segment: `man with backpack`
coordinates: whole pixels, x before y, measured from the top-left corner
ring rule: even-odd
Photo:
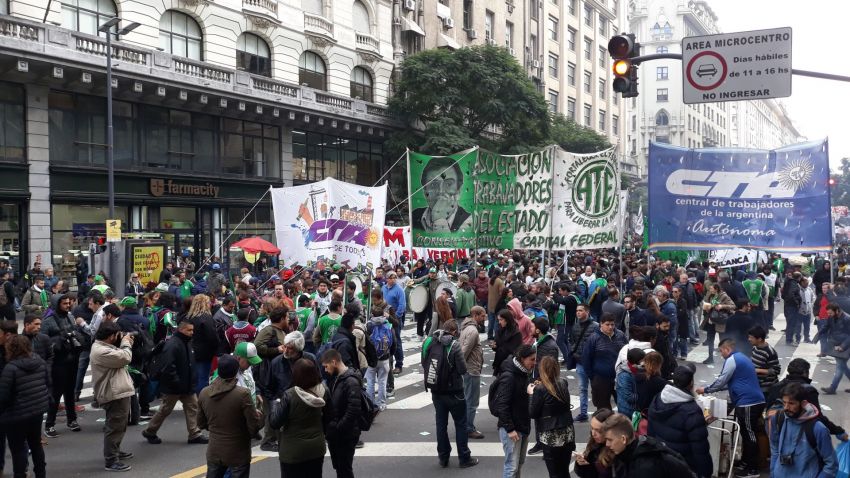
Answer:
[[[576,322],[576,310],[581,301],[580,297],[572,292],[572,288],[570,284],[566,282],[561,282],[558,286],[558,293],[554,294],[552,300],[557,308],[552,323],[557,329],[557,335],[556,342],[562,355],[566,361],[570,349],[569,344],[569,336],[572,329]]]
[[[480,398],[481,373],[484,359],[483,350],[480,342],[479,327],[487,321],[487,311],[481,306],[476,305],[471,308],[471,316],[463,321],[459,339],[467,372],[463,377],[464,385],[464,398],[466,402],[466,421],[467,437],[474,439],[483,439],[484,435],[477,429],[474,422]]]
[[[606,420],[603,425],[606,447],[612,451],[616,457],[612,463],[613,475],[618,478],[687,478],[695,476],[682,456],[668,447],[662,442],[647,436],[636,437],[634,431],[631,419],[619,413],[615,413]]]
[[[837,459],[828,429],[818,418],[820,412],[815,406],[806,401],[804,386],[798,383],[791,383],[782,392],[783,411],[775,414],[769,420],[769,436],[771,455],[770,464],[771,478],[812,478],[837,476],[838,468]]]
[[[398,345],[393,326],[389,321],[389,311],[385,310],[383,315],[373,315],[366,327],[366,335],[375,349],[377,362],[375,366],[369,366],[366,371],[367,391],[368,396],[373,400],[378,409],[382,411],[386,408],[387,394],[386,389],[388,376],[390,369],[390,358],[395,352]],[[374,397],[377,385],[377,399]]]
[[[501,366],[502,372],[491,385],[489,391],[488,404],[491,413],[498,418],[498,425],[500,439],[505,455],[503,470],[503,478],[516,478],[520,476],[522,466],[525,461],[531,425],[529,409],[529,380],[536,364],[536,352],[531,345],[521,345],[510,360],[505,360]]]
[[[463,377],[467,371],[461,345],[455,339],[458,334],[456,321],[445,321],[442,329],[438,330],[423,343],[422,364],[425,377],[424,388],[430,392],[436,415],[436,430],[438,459],[441,467],[448,467],[451,450],[448,433],[448,418],[450,413],[455,427],[459,466],[465,468],[477,465],[478,459],[472,457],[468,445],[468,437],[466,423],[466,403],[464,394]]]
[[[336,471],[338,478],[353,478],[353,460],[356,446],[359,440],[363,418],[363,407],[362,382],[359,372],[355,369],[347,367],[338,351],[332,348],[324,352],[320,359],[325,372],[329,376],[330,394],[329,415],[325,429],[325,433],[333,467]]]

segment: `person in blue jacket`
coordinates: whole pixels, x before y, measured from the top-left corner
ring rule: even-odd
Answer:
[[[597,331],[587,338],[581,356],[581,364],[591,384],[592,401],[595,408],[611,408],[611,399],[615,392],[616,362],[620,349],[626,345],[627,341],[624,333],[615,327],[615,316],[609,313],[602,314]]]
[[[771,456],[770,463],[770,477],[775,478],[834,478],[838,472],[837,459],[828,429],[818,418],[820,413],[817,407],[805,400],[806,394],[804,387],[797,383],[791,383],[782,391],[783,411],[772,416],[768,425]]]
[[[762,430],[762,416],[765,406],[765,402],[752,361],[746,356],[736,351],[735,340],[727,338],[721,341],[719,345],[720,354],[725,360],[720,375],[710,386],[695,389],[697,394],[712,393],[728,389],[730,402],[734,407],[734,416],[740,427],[743,448],[742,459],[745,468],[745,473],[739,474],[738,478],[756,478],[760,476],[759,469],[759,448],[757,438],[758,430]]]

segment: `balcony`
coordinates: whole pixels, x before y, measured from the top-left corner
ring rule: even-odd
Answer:
[[[276,0],[242,0],[243,12],[254,15],[258,15],[264,18],[268,18],[276,23],[278,22],[278,4]]]
[[[335,42],[334,35],[334,27],[333,22],[322,16],[304,12],[304,26],[305,34],[315,37],[317,36],[331,42]]]
[[[376,54],[380,56],[380,48],[378,39],[368,34],[356,32],[356,47],[358,51],[362,51]]]
[[[107,45],[105,40],[101,38],[74,32],[73,36],[75,45],[77,51],[92,55],[106,57],[107,53]],[[149,65],[149,54],[142,50],[125,46],[115,41],[112,46],[112,56],[113,60],[122,61],[133,64],[140,65]]]

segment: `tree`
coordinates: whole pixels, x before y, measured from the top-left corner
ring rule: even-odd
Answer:
[[[546,102],[515,58],[504,48],[489,46],[476,46],[455,50],[436,49],[423,51],[405,59],[401,67],[401,76],[396,86],[396,91],[389,103],[390,110],[405,123],[406,128],[392,137],[387,149],[402,151],[402,145],[430,154],[446,154],[465,149],[472,145],[484,145],[497,151],[505,153],[544,145],[549,137],[550,121]]]
[[[578,124],[574,121],[560,114],[557,114],[552,117],[552,122],[550,133],[552,142],[561,146],[564,150],[576,153],[592,153],[610,148],[611,144],[605,136],[601,135],[592,129]]]
[[[841,159],[840,165],[838,170],[838,174],[832,174],[831,178],[835,180],[835,184],[832,188],[831,195],[831,201],[833,206],[846,206],[850,207],[850,158],[846,157]]]

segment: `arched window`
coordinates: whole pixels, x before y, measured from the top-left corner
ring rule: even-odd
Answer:
[[[105,33],[98,31],[98,28],[108,20],[117,16],[117,12],[115,4],[112,0],[63,0],[61,7],[64,27],[83,33],[105,37]],[[113,31],[117,31],[117,27],[113,27]]]
[[[666,111],[665,110],[661,110],[656,114],[655,123],[656,125],[661,126],[665,126],[669,125],[669,117]]]
[[[363,2],[359,0],[355,0],[353,4],[353,25],[355,32],[366,33],[371,33],[371,23],[369,13]]]
[[[658,46],[657,49],[656,53],[662,54],[663,53],[668,53],[668,48],[665,46]]]
[[[352,70],[351,79],[351,92],[350,96],[354,98],[358,97],[367,102],[373,102],[373,82],[371,74],[365,69],[361,67],[356,67]]]
[[[168,10],[163,15],[160,21],[160,46],[165,52],[195,60],[203,61],[202,48],[203,39],[201,29],[197,22],[189,16],[178,11]]]
[[[247,33],[242,33],[237,40],[236,53],[236,57],[237,69],[242,70],[259,75],[271,77],[271,56],[268,44],[261,38],[255,34]]]
[[[302,0],[302,8],[304,12],[309,13],[315,15],[323,16],[323,0]]]
[[[316,89],[323,90],[327,90],[327,76],[325,63],[319,55],[310,51],[305,51],[301,56],[299,60],[299,84],[307,86]]]

